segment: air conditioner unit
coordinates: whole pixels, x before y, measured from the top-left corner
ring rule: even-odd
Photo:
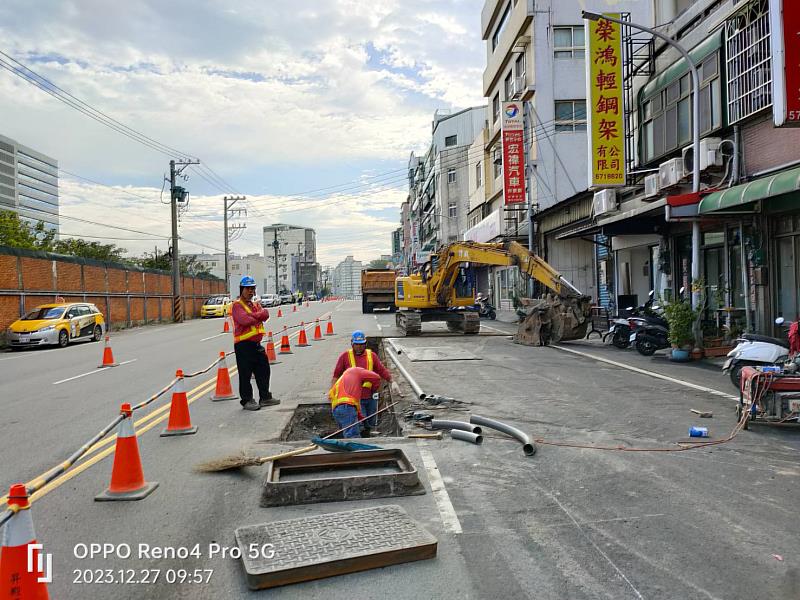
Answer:
[[[511,88],[511,93],[512,99],[521,99],[525,92],[526,86],[525,77],[523,76],[513,77]]]
[[[617,210],[617,206],[616,189],[604,189],[595,193],[593,197],[593,214],[596,216],[608,213]]]
[[[723,166],[723,158],[719,149],[722,142],[721,138],[704,138],[700,140],[700,157],[699,166],[701,172],[711,168],[718,168]],[[684,170],[687,176],[691,175],[693,168],[693,146],[691,145],[683,149],[682,154]]]
[[[645,177],[644,182],[645,191],[644,192],[644,198],[651,198],[659,195],[660,185],[659,174],[654,173]]]
[[[662,190],[678,185],[685,176],[683,161],[683,158],[675,158],[660,164],[659,169],[659,187]]]

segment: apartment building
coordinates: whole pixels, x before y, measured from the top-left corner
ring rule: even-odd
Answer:
[[[255,279],[259,294],[265,293],[267,289],[267,276],[273,261],[258,254],[251,254],[243,256],[232,253],[229,257],[229,290],[234,297],[238,292],[238,284],[243,276],[248,275]],[[215,276],[221,279],[225,279],[224,253],[215,253],[213,254],[200,254],[194,255],[197,262],[205,267]]]
[[[267,291],[273,293],[280,293],[286,291],[316,291],[316,286],[309,290],[310,272],[317,272],[318,268],[316,257],[316,233],[314,229],[294,225],[277,223],[263,227],[263,233],[264,255],[273,259],[271,271],[268,275]],[[277,256],[277,282],[276,277],[275,260]]]
[[[340,296],[348,298],[353,298],[361,294],[361,272],[363,268],[361,261],[354,260],[354,258],[351,254],[338,264],[331,272],[331,285],[334,295]]]
[[[33,223],[42,220],[47,228],[59,232],[59,222],[58,161],[19,143],[13,139],[0,135],[0,209],[8,209],[18,213],[24,220]]]

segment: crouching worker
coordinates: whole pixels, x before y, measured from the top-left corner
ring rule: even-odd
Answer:
[[[362,417],[370,415],[362,415],[360,402],[363,387],[374,388],[380,383],[380,376],[369,370],[359,367],[352,367],[347,369],[337,380],[328,392],[333,416],[340,428],[344,428],[343,437],[348,438],[360,437],[360,427],[356,424]]]

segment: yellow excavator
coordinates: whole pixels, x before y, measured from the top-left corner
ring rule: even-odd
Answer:
[[[396,324],[405,336],[421,335],[423,322],[444,321],[450,331],[476,335],[480,330],[480,318],[477,310],[468,310],[475,305],[474,290],[466,275],[468,266],[517,266],[524,276],[534,278],[548,288],[549,292],[542,299],[523,300],[522,317],[515,341],[528,345],[544,345],[564,340],[579,339],[585,336],[591,317],[591,298],[584,295],[545,261],[517,242],[497,243],[478,243],[465,241],[449,244],[441,249],[428,260],[416,274],[396,278],[395,286]]]

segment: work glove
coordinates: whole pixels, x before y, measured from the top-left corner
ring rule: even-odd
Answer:
[[[401,389],[398,383],[393,381],[390,386],[392,394],[395,395],[399,396],[403,396]]]

